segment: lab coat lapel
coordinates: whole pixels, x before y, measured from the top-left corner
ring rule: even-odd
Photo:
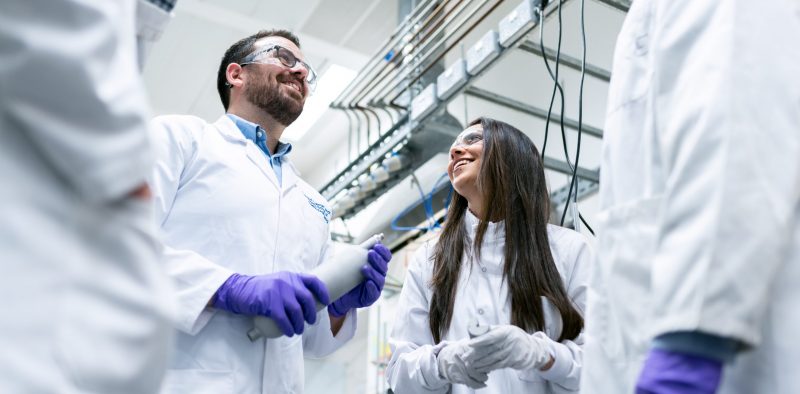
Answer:
[[[291,190],[291,188],[295,186],[300,175],[299,171],[297,170],[288,158],[289,157],[284,156],[282,163],[282,187],[284,192]]]
[[[277,178],[263,152],[254,143],[247,143],[247,140],[235,124],[227,115],[224,115],[215,122],[215,126],[226,140],[240,144],[247,157],[276,188],[280,189]]]

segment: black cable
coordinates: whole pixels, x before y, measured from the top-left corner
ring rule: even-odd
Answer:
[[[584,0],[581,0],[581,16],[582,46],[582,57],[580,91],[579,90],[578,139],[576,149],[576,160],[575,165],[572,169],[572,176],[570,180],[570,184],[560,223],[563,226],[570,202],[577,204],[577,176],[578,162],[580,151],[580,146],[582,130],[582,106],[583,88],[585,72],[585,61],[586,51],[585,32],[583,20]],[[572,200],[573,190],[575,191],[575,200]],[[577,223],[573,223],[573,227],[577,229]],[[573,222],[575,221],[573,217]]]
[[[561,46],[563,31],[562,4],[563,0],[558,0],[558,19],[559,25],[555,64],[554,68],[555,72],[550,68],[549,64],[543,43],[543,36],[542,32],[544,27],[544,10],[540,8],[540,48],[547,70],[554,82],[554,87],[548,112],[545,131],[545,142],[543,146],[543,153],[546,149],[547,137],[549,133],[549,124],[555,99],[556,89],[560,94],[561,101],[560,128],[563,148],[566,162],[571,171],[575,174],[577,170],[577,165],[573,166],[570,160],[567,147],[566,132],[564,127],[565,105],[565,96],[562,87],[558,81],[558,77],[560,62]],[[569,202],[574,184],[574,176],[570,182],[570,186],[561,219],[560,225],[563,226],[565,219],[566,212],[569,206]],[[544,152],[541,159],[544,160]]]
[[[581,221],[585,226],[590,233],[594,236],[595,236],[595,233],[592,228],[579,212],[579,217]]]
[[[578,185],[577,170],[579,167],[579,161],[581,148],[581,144],[583,115],[583,97],[585,76],[586,52],[585,11],[585,0],[581,0],[581,16],[580,21],[582,41],[582,52],[581,75],[579,92],[578,113],[578,134],[575,158],[575,164],[564,210],[562,214],[561,224],[563,225],[571,197],[573,203],[577,204],[578,193],[577,186]],[[592,228],[578,211],[581,222],[585,225],[592,235],[594,235]]]
[[[548,111],[545,128],[545,138],[541,154],[543,160],[544,159],[549,133],[549,128],[556,92],[560,94],[561,107],[560,122],[560,129],[562,137],[562,143],[567,164],[572,171],[573,167],[569,157],[566,140],[566,132],[564,127],[565,105],[565,97],[563,88],[558,81],[563,27],[561,8],[562,1],[558,1],[559,32],[557,46],[555,64],[554,68],[555,72],[551,69],[543,43],[544,15],[544,8],[539,9],[540,27],[540,38],[539,42],[543,60],[549,75],[554,82],[554,86]]]

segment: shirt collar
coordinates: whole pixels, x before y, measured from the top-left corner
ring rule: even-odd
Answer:
[[[253,142],[257,145],[260,145],[259,142],[265,142],[267,133],[260,125],[246,120],[233,114],[225,114],[230,118],[245,137]],[[292,149],[292,145],[288,143],[279,142],[275,153],[270,155],[269,152],[264,152],[273,157],[282,157],[288,155]]]
[[[484,242],[488,241],[493,242],[504,239],[505,237],[505,229],[504,222],[500,221],[501,222],[489,222],[487,226],[487,230],[484,236]],[[480,221],[468,208],[465,213],[465,223],[467,232],[470,237],[474,239]]]

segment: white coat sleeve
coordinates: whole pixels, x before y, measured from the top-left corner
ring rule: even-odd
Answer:
[[[166,28],[166,26],[173,16],[173,13],[164,9],[153,4],[153,0],[138,0],[136,10],[137,17],[136,18],[137,23],[136,27],[138,56],[138,61],[140,69],[144,68],[147,56],[155,43],[160,39]],[[169,6],[174,8],[174,3]]]
[[[306,330],[303,335],[304,356],[311,358],[321,358],[329,355],[341,347],[354,337],[357,326],[357,308],[350,309],[345,315],[345,319],[341,327],[336,336],[332,335],[330,317],[326,308],[317,312],[317,323],[312,326],[306,326]],[[322,255],[321,264],[330,259],[335,250],[334,243],[330,240],[324,244]],[[330,238],[330,230],[327,237]]]
[[[122,198],[145,182],[152,165],[152,155],[146,132],[147,108],[145,93],[137,67],[135,30],[134,25],[135,5],[133,1],[77,1],[12,0],[0,2],[0,37],[4,38],[0,50],[3,71],[0,77],[0,105],[7,120],[15,128],[25,131],[28,138],[46,160],[68,184],[89,201],[106,202]]]
[[[234,272],[213,262],[193,251],[173,248],[164,239],[163,244],[163,260],[176,292],[178,300],[178,329],[191,335],[197,334],[213,316],[215,309],[207,307],[208,302],[218,289]],[[204,123],[195,118],[187,117],[159,117],[152,121],[151,128],[156,156],[156,166],[149,181],[154,195],[156,224],[160,228],[168,216],[181,183],[181,177],[194,156],[196,149],[196,140],[191,131],[202,130]],[[175,119],[183,120],[176,123]]]
[[[400,297],[393,328],[389,341],[392,354],[386,370],[386,377],[389,385],[394,392],[403,393],[447,393],[451,385],[439,375],[437,357],[441,345],[435,345],[429,326],[429,309],[430,301],[426,295],[427,282],[425,278],[429,278],[432,266],[429,260],[429,244],[425,244],[416,253],[408,269]]]
[[[555,341],[545,335],[541,335],[546,341],[555,361],[548,371],[536,371],[541,377],[548,381],[552,393],[575,393],[579,392],[583,355],[584,334],[582,333],[576,338],[571,340]],[[591,265],[593,261],[593,252],[584,236],[570,231],[571,236],[562,238],[566,244],[564,248],[567,252],[565,262],[569,270],[565,286],[569,297],[582,316],[585,316],[587,286],[589,281]]]
[[[784,261],[798,198],[800,144],[798,98],[796,75],[797,61],[767,61],[788,48],[781,48],[781,29],[787,29],[780,13],[790,12],[785,1],[782,9],[773,1],[758,7],[759,13],[754,15],[752,2],[737,0],[718,2],[681,0],[658,2],[658,21],[653,39],[655,122],[660,142],[665,181],[663,217],[652,219],[660,221],[657,247],[651,277],[653,296],[654,336],[674,331],[697,331],[738,340],[747,345],[757,345],[775,274]]]

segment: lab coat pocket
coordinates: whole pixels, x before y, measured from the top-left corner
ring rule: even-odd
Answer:
[[[609,86],[608,101],[608,115],[632,102],[642,98],[649,89],[651,80],[648,62],[648,56],[650,52],[652,8],[654,1],[650,0],[640,0],[633,3],[618,36],[613,59],[612,79]]]
[[[627,349],[628,346],[641,347],[646,346],[646,324],[649,320],[651,258],[654,251],[662,203],[661,197],[636,200],[607,210],[598,214],[598,223],[601,229],[598,244],[598,262],[595,266],[592,281],[589,291],[590,305],[588,309],[587,327],[597,327],[590,331],[611,358],[630,354],[635,349]]]
[[[234,374],[230,371],[214,371],[195,369],[180,369],[178,370],[169,370],[163,383],[161,392],[171,394],[230,393],[234,393]]]

